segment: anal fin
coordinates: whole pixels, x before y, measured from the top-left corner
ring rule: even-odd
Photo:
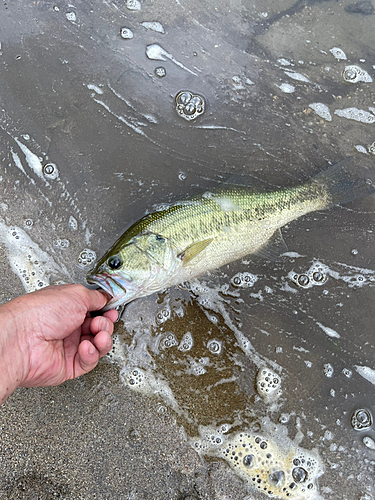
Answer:
[[[277,229],[265,245],[256,251],[254,254],[271,261],[277,260],[280,256],[288,251],[287,245],[284,240],[280,229]]]

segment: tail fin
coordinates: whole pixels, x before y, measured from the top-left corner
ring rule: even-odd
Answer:
[[[312,182],[317,183],[324,186],[329,195],[329,206],[345,204],[351,201],[365,197],[375,192],[375,186],[372,180],[360,177],[355,175],[355,166],[352,157],[347,157],[322,171],[311,179]]]

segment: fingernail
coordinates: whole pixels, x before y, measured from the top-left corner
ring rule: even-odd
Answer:
[[[109,321],[105,318],[103,316],[101,324],[101,330],[108,331],[109,331],[109,327],[110,327]]]
[[[94,354],[95,350],[96,350],[94,345],[92,344],[91,344],[88,350],[88,351],[90,355]]]

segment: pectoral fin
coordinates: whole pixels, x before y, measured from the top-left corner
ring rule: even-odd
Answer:
[[[195,257],[207,247],[213,240],[213,238],[203,240],[193,244],[188,247],[182,252],[179,254],[179,258],[183,261],[183,266],[185,266]]]
[[[278,259],[282,254],[288,252],[288,249],[284,240],[281,233],[280,229],[275,231],[275,232],[267,243],[262,247],[253,253],[268,260],[274,261]]]

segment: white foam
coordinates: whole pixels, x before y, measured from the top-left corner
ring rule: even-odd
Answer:
[[[133,10],[136,11],[141,10],[141,4],[139,0],[126,0],[126,6],[129,10]]]
[[[334,330],[330,328],[325,326],[321,323],[320,322],[316,322],[316,323],[329,337],[336,338],[340,338],[340,335]]]
[[[347,57],[343,50],[337,47],[334,47],[328,51],[338,60],[346,60],[347,58]]]
[[[287,93],[291,93],[295,92],[295,86],[294,86],[290,84],[284,83],[282,84],[277,86],[282,92]]]
[[[323,471],[323,465],[316,451],[308,451],[298,446],[287,437],[286,427],[272,423],[266,418],[261,421],[262,429],[258,432],[246,431],[229,434],[222,432],[217,428],[199,426],[199,436],[190,441],[198,453],[224,459],[237,474],[253,489],[257,489],[263,493],[267,492],[269,496],[293,500],[309,500],[321,498],[318,492],[316,481]]]
[[[371,367],[365,366],[355,365],[354,367],[359,374],[368,381],[372,384],[375,385],[375,369],[369,368]]]
[[[364,445],[368,448],[372,450],[375,450],[375,442],[371,437],[367,436],[365,436],[362,441]]]
[[[314,110],[316,114],[327,121],[332,121],[332,117],[329,109],[327,105],[321,103],[315,102],[317,103],[313,103],[309,104],[309,107]]]
[[[169,53],[158,44],[151,44],[146,47],[146,54],[149,59],[154,60],[159,60],[164,61],[168,59],[181,68],[187,71],[195,76],[199,76],[194,72],[175,59],[172,54]]]
[[[28,234],[17,226],[7,226],[4,221],[0,218],[0,240],[6,248],[8,260],[12,270],[18,277],[21,281],[26,292],[31,292],[51,284],[51,278],[52,274],[62,275],[67,276],[68,274],[65,268],[60,268],[51,257],[36,244],[32,240]]]
[[[336,110],[333,112],[338,116],[352,120],[368,124],[371,124],[375,122],[375,115],[367,111],[358,109],[354,107]]]
[[[284,58],[279,58],[277,61],[280,65],[285,66],[291,66],[292,64],[291,62]]]
[[[258,394],[267,402],[273,401],[281,395],[281,377],[275,372],[267,367],[262,367],[258,372],[256,380],[256,386]]]
[[[297,81],[299,81],[309,83],[310,81],[307,77],[302,74],[292,71],[285,70],[285,74],[291,78]]]
[[[147,29],[156,32],[163,34],[165,33],[165,32],[164,28],[160,22],[152,21],[154,22],[142,22],[141,25]]]
[[[100,95],[103,94],[103,90],[97,86],[93,84],[88,84],[87,87],[89,90],[93,90],[95,92]]]
[[[43,168],[39,158],[22,143],[15,137],[14,138],[15,142],[16,142],[24,154],[25,156],[26,161],[30,169],[34,171],[34,172],[38,177],[42,179],[48,184],[45,179],[43,173]]]
[[[369,154],[367,150],[364,146],[360,145],[355,145],[355,149],[359,152],[365,154]]]
[[[346,82],[356,84],[354,83],[361,82],[370,83],[373,81],[371,76],[364,70],[360,67],[355,65],[351,65],[345,67],[343,74],[344,79]]]

